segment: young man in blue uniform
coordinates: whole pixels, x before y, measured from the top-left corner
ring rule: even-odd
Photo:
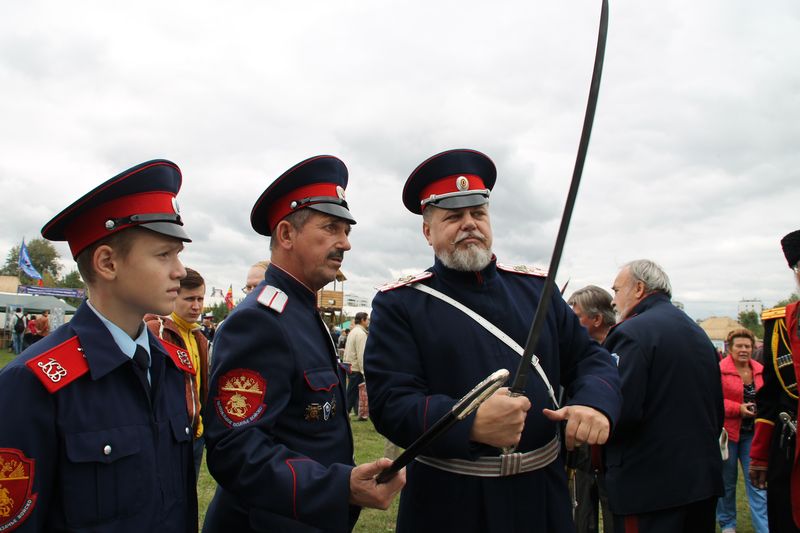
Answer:
[[[348,237],[353,219],[343,195],[348,176],[345,164],[333,156],[316,156],[291,167],[265,190],[252,209],[251,224],[256,232],[270,237],[271,261],[263,279],[216,331],[208,401],[204,409],[209,469],[219,485],[206,517],[204,532],[280,531],[285,532],[350,531],[362,506],[386,509],[404,483],[404,472],[389,484],[377,485],[373,477],[392,464],[387,458],[354,468],[352,436],[345,402],[344,375],[328,330],[317,309],[317,291],[334,279],[350,246]]]
[[[373,301],[372,325],[365,352],[365,374],[370,402],[370,413],[380,433],[405,448],[454,406],[456,401],[489,374],[501,368],[516,370],[546,278],[540,270],[499,265],[491,252],[492,238],[488,200],[497,175],[494,164],[485,154],[471,150],[452,150],[435,155],[424,162],[408,177],[403,194],[404,205],[413,213],[423,215],[422,233],[435,252],[435,265],[423,273],[382,287]],[[471,415],[432,444],[408,469],[408,483],[401,496],[397,532],[574,532],[563,460],[559,456],[559,421],[566,419],[566,446],[571,449],[577,443],[604,443],[621,405],[618,374],[608,353],[591,340],[567,304],[556,291],[536,351],[540,372],[532,372],[524,396],[512,397],[502,388]],[[555,388],[566,386],[570,403],[564,407],[555,406]],[[516,446],[518,453],[503,454],[500,448]]]
[[[0,480],[0,531],[49,532],[130,532],[153,531],[184,532],[197,531],[197,508],[192,465],[192,442],[183,390],[184,372],[195,372],[183,354],[148,334],[142,319],[146,312],[167,313],[172,309],[185,270],[177,256],[188,239],[174,200],[182,182],[179,168],[169,161],[158,160],[140,164],[110,179],[73,203],[43,227],[42,236],[50,240],[67,241],[90,293],[71,321],[28,349],[0,373]]]
[[[609,505],[613,513],[615,531],[619,533],[712,533],[716,530],[715,515],[717,498],[723,494],[722,465],[719,439],[724,417],[721,377],[715,348],[705,332],[688,316],[671,302],[671,284],[662,268],[650,260],[636,260],[623,266],[613,283],[613,305],[622,321],[611,329],[604,344],[618,360],[624,400],[623,409],[616,429],[606,448],[606,481]]]

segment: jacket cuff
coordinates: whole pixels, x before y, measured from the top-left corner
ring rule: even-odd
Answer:
[[[774,422],[766,419],[758,418],[755,421],[755,432],[751,446],[750,456],[752,461],[762,462],[767,465],[769,458],[769,451],[772,439],[772,435],[774,430]]]

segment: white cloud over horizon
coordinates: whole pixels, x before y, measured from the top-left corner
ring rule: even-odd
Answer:
[[[17,1],[0,23],[0,190],[5,198],[0,253],[38,234],[42,225],[65,206],[107,178],[142,161],[164,156],[180,165],[185,179],[179,200],[193,242],[182,255],[185,263],[202,272],[210,286],[241,288],[246,267],[267,255],[268,241],[251,230],[248,215],[257,197],[281,172],[311,155],[330,153],[343,159],[351,172],[347,198],[357,221],[343,268],[347,290],[369,298],[374,287],[397,275],[429,267],[433,257],[420,232],[421,220],[403,209],[400,195],[405,178],[422,160],[446,148],[467,147],[486,152],[498,166],[498,181],[491,200],[496,253],[502,262],[548,264],[575,158],[592,69],[600,2],[359,2],[311,2],[288,4],[242,0],[221,4],[206,0],[115,5],[97,1],[66,4],[50,0]],[[767,307],[796,290],[780,250],[779,237],[800,227],[798,182],[800,125],[800,46],[800,4],[787,0],[756,4],[739,0],[696,3],[683,0],[665,3],[612,2],[600,99],[583,179],[559,274],[559,285],[570,279],[568,293],[590,282],[609,288],[620,264],[644,256],[660,262],[671,277],[675,296],[692,316],[734,315],[740,298],[759,298]],[[68,259],[67,245],[59,242],[57,249]]]

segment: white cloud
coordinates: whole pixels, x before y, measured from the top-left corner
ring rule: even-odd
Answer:
[[[69,4],[48,0],[15,2],[0,23],[0,190],[5,198],[0,251],[36,234],[51,216],[103,180],[147,158],[165,157],[179,163],[185,176],[180,204],[194,242],[183,252],[186,263],[200,270],[214,287],[240,286],[247,266],[267,255],[267,241],[250,230],[249,211],[268,183],[295,163],[314,154],[331,153],[344,159],[352,174],[347,196],[358,221],[344,265],[348,289],[370,297],[373,285],[431,264],[431,253],[420,233],[421,220],[403,209],[399,196],[406,177],[425,158],[447,148],[468,147],[487,152],[500,171],[492,202],[497,254],[506,262],[535,262],[547,266],[572,171],[591,74],[600,3],[500,2],[312,2],[285,4],[240,0],[223,4],[208,1],[117,4],[96,1]],[[790,0],[762,3],[716,0],[700,3],[681,1],[657,4],[612,2],[604,76],[584,178],[559,275],[560,284],[570,277],[570,291],[590,282],[609,287],[619,265],[633,258],[650,257],[661,262],[671,276],[676,296],[692,315],[735,314],[739,298],[761,298],[768,306],[794,289],[777,242],[782,235],[797,228],[800,103],[799,59],[800,5]]]

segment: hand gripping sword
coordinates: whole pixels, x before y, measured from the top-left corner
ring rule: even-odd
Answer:
[[[558,269],[580,182],[588,148],[598,97],[604,57],[608,22],[608,0],[602,0],[600,23],[593,72],[580,142],[570,186],[567,198],[543,290],[534,317],[519,365],[510,390],[510,395],[517,396],[524,394],[534,354],[535,347],[540,337],[542,328],[549,308]],[[503,450],[507,452],[514,450]]]
[[[505,383],[510,374],[505,368],[496,371],[482,381],[456,403],[449,412],[439,419],[401,454],[390,467],[382,471],[376,478],[376,483],[381,484],[389,481],[396,475],[398,471],[408,464],[437,438],[443,434],[458,421],[463,419],[474,411],[488,398]]]

